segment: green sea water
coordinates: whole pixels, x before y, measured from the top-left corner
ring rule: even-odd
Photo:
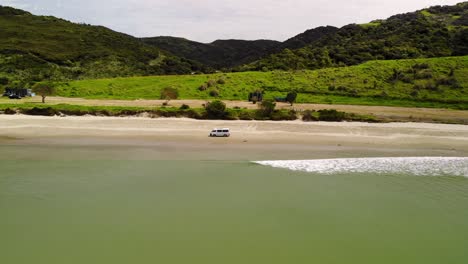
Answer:
[[[132,153],[132,148],[120,149],[101,146],[100,155],[65,158],[74,149],[47,147],[41,147],[25,150],[25,146],[3,146],[0,150],[0,263],[10,264],[29,263],[271,263],[468,263],[468,178],[451,176],[419,176],[400,174],[346,173],[331,175],[291,171],[258,165],[242,159],[186,159],[122,158],[122,152]]]

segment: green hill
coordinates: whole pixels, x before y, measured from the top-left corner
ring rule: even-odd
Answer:
[[[98,78],[106,77],[166,74],[185,74],[202,69],[199,65],[188,60],[176,57],[166,52],[143,43],[138,39],[131,36],[113,31],[104,27],[72,23],[58,18],[46,16],[36,16],[24,11],[8,7],[0,7],[0,75],[17,78],[27,82],[50,78],[63,79]]]
[[[207,44],[188,40],[183,38],[169,37],[156,37],[152,38],[143,38],[142,41],[147,44],[166,50],[178,56],[202,63],[203,64],[216,69],[230,68],[255,61],[266,55],[279,50],[278,48],[281,43],[276,41],[268,40],[247,41],[243,40],[220,40]]]
[[[307,103],[319,103],[416,106],[468,109],[468,56],[429,59],[373,61],[356,66],[315,70],[303,70],[291,72],[280,71],[264,72],[249,72],[200,75],[167,76],[140,77],[74,81],[62,83],[59,88],[59,95],[68,97],[128,99],[159,99],[161,89],[168,87],[178,88],[181,99],[204,99],[247,100],[249,92],[260,90],[265,91],[265,97],[269,98],[285,96],[288,91],[298,91],[298,102]]]
[[[367,61],[441,57],[468,55],[468,1],[454,6],[438,6],[411,13],[403,14],[361,25],[352,24],[339,29],[329,26],[308,30],[282,43],[268,40],[247,41],[241,40],[219,40],[209,44],[200,43],[180,38],[162,37],[140,39],[99,26],[72,23],[58,18],[47,16],[36,16],[24,11],[8,7],[0,7],[0,75],[1,83],[9,82],[8,86],[29,86],[38,81],[47,80],[70,80],[137,76],[185,74],[220,71],[256,71],[317,69],[357,65]]]
[[[366,24],[352,24],[344,27],[333,33],[325,35],[313,43],[298,49],[285,49],[281,52],[270,55],[258,61],[237,70],[265,70],[280,69],[284,70],[297,69],[313,69],[349,65],[355,65],[372,60],[383,60],[419,58],[468,55],[468,1],[454,6],[437,6],[415,12],[393,16],[385,20],[379,20]]]

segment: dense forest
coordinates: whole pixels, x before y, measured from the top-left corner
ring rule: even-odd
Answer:
[[[73,23],[53,17],[43,16],[36,16],[24,11],[7,7],[0,7],[0,76],[13,76],[22,82],[32,82],[47,79],[61,80],[143,75],[178,74],[188,74],[194,71],[204,71],[203,66],[187,59],[174,56],[167,52],[143,43],[137,38],[110,30],[104,27]]]
[[[454,6],[437,6],[415,12],[393,16],[385,20],[378,20],[359,25],[355,24],[347,25],[333,33],[326,34],[318,40],[299,49],[293,49],[287,48],[278,53],[272,54],[260,60],[237,69],[241,71],[250,70],[265,70],[280,69],[284,70],[299,69],[316,69],[328,67],[356,65],[371,60],[387,60],[468,55],[468,1]]]

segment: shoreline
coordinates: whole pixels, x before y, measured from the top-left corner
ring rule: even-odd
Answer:
[[[108,117],[84,116],[53,117],[18,115],[0,115],[0,142],[2,146],[30,148],[38,147],[53,148],[65,148],[72,145],[78,152],[86,153],[90,151],[100,152],[102,148],[115,148],[122,151],[120,158],[194,159],[249,160],[285,159],[300,159],[354,157],[441,156],[468,157],[468,125],[458,125],[422,123],[386,123],[328,122],[278,121],[242,121],[198,120],[183,118]],[[209,138],[208,133],[213,127],[229,127],[233,135],[228,138]]]

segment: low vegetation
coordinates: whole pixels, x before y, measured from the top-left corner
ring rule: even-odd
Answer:
[[[157,108],[143,107],[92,106],[88,106],[61,104],[57,105],[27,104],[0,104],[0,114],[5,114],[9,115],[20,114],[44,116],[82,116],[86,115],[101,116],[142,116],[155,118],[158,117],[184,117],[196,119],[238,120],[271,120],[275,121],[290,120],[295,120],[303,116],[301,120],[308,121],[350,121],[379,122],[384,121],[371,116],[365,116],[348,113],[336,112],[336,110],[329,110],[316,112],[314,111],[297,112],[293,110],[276,110],[273,103],[261,106],[258,110],[237,108],[229,109],[222,101],[213,101],[206,105],[205,108],[191,108],[185,105],[178,108],[174,107],[161,107]],[[309,115],[313,117],[312,119],[305,117]]]
[[[292,100],[292,90],[296,93],[295,103],[316,103],[424,107],[430,107],[460,109],[468,109],[468,56],[427,59],[374,61],[355,66],[314,70],[258,72],[223,73],[200,75],[136,77],[62,82],[57,86],[57,96],[102,99],[156,99],[161,97],[161,91],[168,86],[178,90],[178,99],[201,99],[212,100],[214,97],[221,100],[247,100],[250,92],[259,90],[264,91],[264,99],[272,99],[276,97],[286,98],[289,92]]]

